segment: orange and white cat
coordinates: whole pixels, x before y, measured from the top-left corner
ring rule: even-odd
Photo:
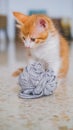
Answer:
[[[42,62],[42,64],[44,64],[45,69],[49,68],[50,67],[53,69],[56,75],[56,76],[61,77],[61,78],[66,76],[68,71],[69,61],[69,49],[67,41],[61,36],[55,27],[51,19],[45,15],[39,14],[34,14],[30,16],[27,16],[23,14],[18,12],[14,12],[13,14],[18,22],[19,24],[21,35],[21,37],[23,41],[24,45],[27,50],[27,52],[29,63],[33,61],[33,60]],[[19,74],[24,70],[22,69],[20,69],[14,73],[15,76]]]

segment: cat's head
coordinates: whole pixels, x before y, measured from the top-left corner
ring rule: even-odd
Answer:
[[[25,46],[25,47],[30,48],[34,48],[42,44],[44,44],[47,39],[50,32],[51,32],[51,28],[53,25],[51,20],[47,16],[38,14],[29,16],[27,16],[21,13],[17,12],[13,12],[13,16],[14,15],[16,19],[19,24],[20,31],[21,33],[21,37]]]

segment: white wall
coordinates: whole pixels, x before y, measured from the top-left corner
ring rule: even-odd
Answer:
[[[8,13],[8,2],[5,0],[0,0],[0,14],[4,14],[4,15]]]
[[[31,10],[40,10],[44,9],[46,10],[48,15],[52,17],[66,17],[73,18],[72,11],[73,13],[73,0],[10,0],[9,1],[8,3],[7,7],[8,6],[7,12],[8,10],[8,33],[10,38],[13,38],[14,36],[14,31],[15,33],[14,28],[14,19],[12,15],[12,12],[15,11],[24,12],[22,13],[28,14],[28,11]],[[1,13],[3,10],[3,13],[5,13],[3,7],[4,9],[5,3],[6,2],[8,1],[8,0],[6,1],[7,0],[2,0],[0,1],[4,1],[3,6],[2,8],[1,6]]]
[[[47,12],[49,15],[55,17],[53,16],[60,17],[71,17],[72,13],[72,2],[73,0],[42,0],[44,1],[40,0],[10,0],[10,2],[11,8],[10,8],[12,12],[14,10],[23,12],[27,14],[29,13],[27,12],[31,9],[36,9],[34,10],[39,9],[43,9],[47,10]]]

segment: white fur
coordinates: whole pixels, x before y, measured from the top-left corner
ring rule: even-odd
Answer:
[[[40,44],[39,45],[38,47],[31,49],[31,53],[33,58],[31,61],[34,59],[35,60],[37,60],[38,58],[38,60],[48,64],[48,66],[54,70],[56,75],[57,76],[59,72],[61,64],[60,53],[60,46],[59,35],[58,34],[54,36],[53,36],[50,34],[45,42]],[[32,46],[29,40],[26,44],[28,45],[26,46],[30,46],[30,48],[34,46],[34,42]]]
[[[35,44],[35,43],[31,41],[29,37],[24,41],[24,43],[25,47],[30,48],[32,48]]]

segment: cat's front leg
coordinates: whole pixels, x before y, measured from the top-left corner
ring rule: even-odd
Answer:
[[[56,62],[49,63],[49,68],[51,68],[54,72],[57,78],[59,76],[59,72],[61,67],[61,62],[60,61],[56,61]]]
[[[23,72],[24,68],[18,68],[14,73],[13,71],[12,76],[15,77],[19,76],[22,72]]]
[[[59,59],[57,60],[52,61],[48,60],[41,60],[41,64],[42,64],[45,70],[52,69],[57,77],[59,76],[59,74],[61,66],[61,60]]]

